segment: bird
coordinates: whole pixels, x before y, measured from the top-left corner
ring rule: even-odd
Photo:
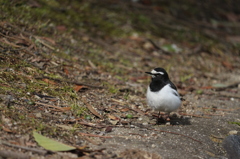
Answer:
[[[176,87],[171,81],[169,78],[168,74],[164,68],[161,68],[159,67],[154,69],[150,72],[144,72],[146,73],[150,75],[151,75],[151,82],[147,89],[147,93],[146,95],[147,99],[147,103],[149,106],[155,110],[159,111],[159,112],[158,119],[161,111],[166,112],[168,115],[169,117],[170,112],[174,111],[180,107],[181,105],[181,98],[178,92]]]

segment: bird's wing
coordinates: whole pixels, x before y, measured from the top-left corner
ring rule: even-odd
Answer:
[[[171,88],[175,89],[177,92],[177,89],[175,85],[170,81],[170,84]]]

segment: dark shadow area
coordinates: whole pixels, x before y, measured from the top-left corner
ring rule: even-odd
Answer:
[[[172,115],[168,118],[171,120],[167,120],[164,118],[163,117],[157,118],[157,123],[155,124],[160,125],[164,125],[169,122],[170,122],[170,125],[191,125],[190,118],[185,117],[183,116],[179,117],[175,114]]]

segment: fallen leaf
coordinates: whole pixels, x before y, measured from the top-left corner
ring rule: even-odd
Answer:
[[[69,72],[67,68],[65,66],[63,70],[67,76],[68,74],[69,76]]]
[[[83,101],[86,105],[89,110],[91,111],[91,113],[98,117],[102,119],[104,117],[98,113],[91,105],[87,103],[87,101],[85,97],[83,97]]]
[[[56,44],[55,40],[52,39],[48,37],[38,37],[49,42],[53,45],[57,45]]]
[[[120,109],[121,112],[125,112],[131,110],[128,108],[124,108]]]
[[[229,21],[236,22],[239,20],[239,16],[232,12],[228,12],[230,13],[225,13],[225,15]]]
[[[57,141],[51,139],[44,136],[40,134],[35,131],[33,131],[33,136],[36,142],[41,146],[47,150],[54,151],[68,151],[76,149],[76,147],[70,146]]]
[[[109,118],[113,120],[118,120],[120,119],[112,115],[108,114],[108,118]]]
[[[112,132],[112,128],[113,127],[109,126],[107,128],[106,126],[105,132],[107,133]]]
[[[53,81],[46,78],[42,79],[43,81],[49,84],[55,85],[56,83]]]
[[[70,107],[62,107],[63,110],[67,111],[73,109]]]
[[[77,92],[83,88],[87,88],[85,86],[81,85],[75,85],[73,89]]]
[[[213,86],[203,86],[205,87],[201,87],[201,89],[213,89]]]
[[[222,137],[214,136],[216,135],[212,135],[208,137],[214,142],[217,143],[222,143],[223,138]]]
[[[222,65],[227,68],[229,69],[233,69],[233,68],[232,64],[226,61],[222,61]]]
[[[60,26],[56,26],[56,29],[59,31],[65,31],[67,29],[66,26],[62,25],[58,25]]]
[[[38,102],[34,102],[37,104],[42,105],[46,107],[56,108],[57,109],[64,112],[64,111],[69,110],[71,109],[68,107],[64,108],[66,107],[60,107],[56,106],[43,103]]]
[[[212,87],[217,88],[223,88],[228,87],[228,85],[221,83],[215,83],[217,84],[213,84]]]
[[[13,131],[9,129],[4,126],[2,126],[2,129],[6,132],[12,133]]]

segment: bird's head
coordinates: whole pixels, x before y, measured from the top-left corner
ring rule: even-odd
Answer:
[[[169,78],[167,73],[165,69],[161,68],[156,68],[154,69],[150,72],[144,72],[152,76],[152,80],[168,80]]]

